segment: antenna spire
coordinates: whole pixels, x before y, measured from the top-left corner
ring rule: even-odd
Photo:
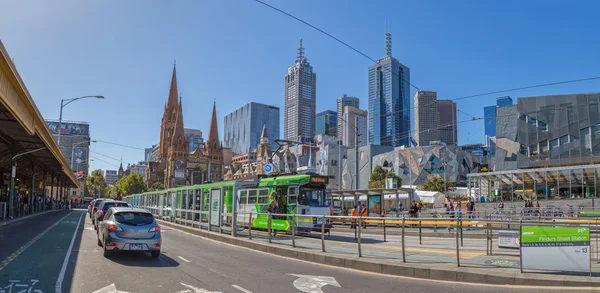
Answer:
[[[389,33],[389,29],[386,24],[385,44],[386,57],[387,56],[391,56],[392,52],[392,39],[390,31]]]
[[[302,43],[302,39],[300,39],[300,47],[298,49],[298,53],[297,62],[303,62],[301,61],[305,60],[304,53],[304,49]]]

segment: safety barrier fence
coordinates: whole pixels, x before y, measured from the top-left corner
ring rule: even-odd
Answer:
[[[298,215],[236,212],[232,213],[156,207],[143,207],[162,219],[183,225],[251,240],[334,253],[404,262],[432,263],[460,266],[523,269],[521,259],[520,228],[529,226],[544,227],[589,228],[589,259],[590,273],[600,273],[600,253],[599,248],[600,218],[587,218],[565,217],[560,218],[534,217],[515,220],[499,219],[489,215],[482,218],[410,218],[405,216],[399,217],[357,217],[333,215]],[[349,223],[351,227],[338,225],[341,223]]]

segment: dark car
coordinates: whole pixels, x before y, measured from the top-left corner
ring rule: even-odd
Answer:
[[[100,205],[104,199],[105,198],[99,198],[92,201],[92,202],[90,206],[90,216],[92,223],[93,225],[94,223],[95,218],[94,216],[96,213]]]
[[[104,216],[108,210],[112,207],[129,207],[131,206],[127,203],[128,202],[109,199],[103,199],[94,215],[94,228],[97,229],[99,225],[99,222],[103,221]]]
[[[101,221],[98,227],[98,237],[97,242],[99,246],[103,247],[104,257],[109,257],[113,252],[124,251],[145,251],[150,252],[153,258],[157,258],[160,256],[162,240],[161,239],[160,227],[156,222],[152,214],[148,211],[144,209],[125,207],[112,207],[106,213],[103,221]]]

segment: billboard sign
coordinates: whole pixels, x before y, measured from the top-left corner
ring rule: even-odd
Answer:
[[[52,134],[56,135],[60,132],[61,135],[70,136],[89,136],[89,124],[79,123],[61,122],[60,129],[57,121],[45,121],[47,126]]]
[[[541,226],[522,226],[520,233],[521,260],[523,269],[560,271],[565,272],[584,272],[589,273],[591,268],[590,247],[590,229],[587,227],[563,227]]]
[[[185,162],[182,161],[182,160],[178,160],[174,162],[175,166],[174,171],[174,177],[179,179],[180,178],[185,178]]]
[[[86,147],[75,147],[73,148],[72,149],[72,158],[71,163],[73,171],[87,171],[88,167],[88,148]]]

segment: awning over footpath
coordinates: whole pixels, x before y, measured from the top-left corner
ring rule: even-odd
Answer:
[[[79,183],[57,144],[54,140],[41,115],[2,42],[0,40],[0,169],[10,170],[13,156],[30,151],[39,150],[17,158],[17,174],[28,173],[24,175],[30,177],[33,165],[37,175],[43,172],[63,183],[67,187],[78,187]]]

